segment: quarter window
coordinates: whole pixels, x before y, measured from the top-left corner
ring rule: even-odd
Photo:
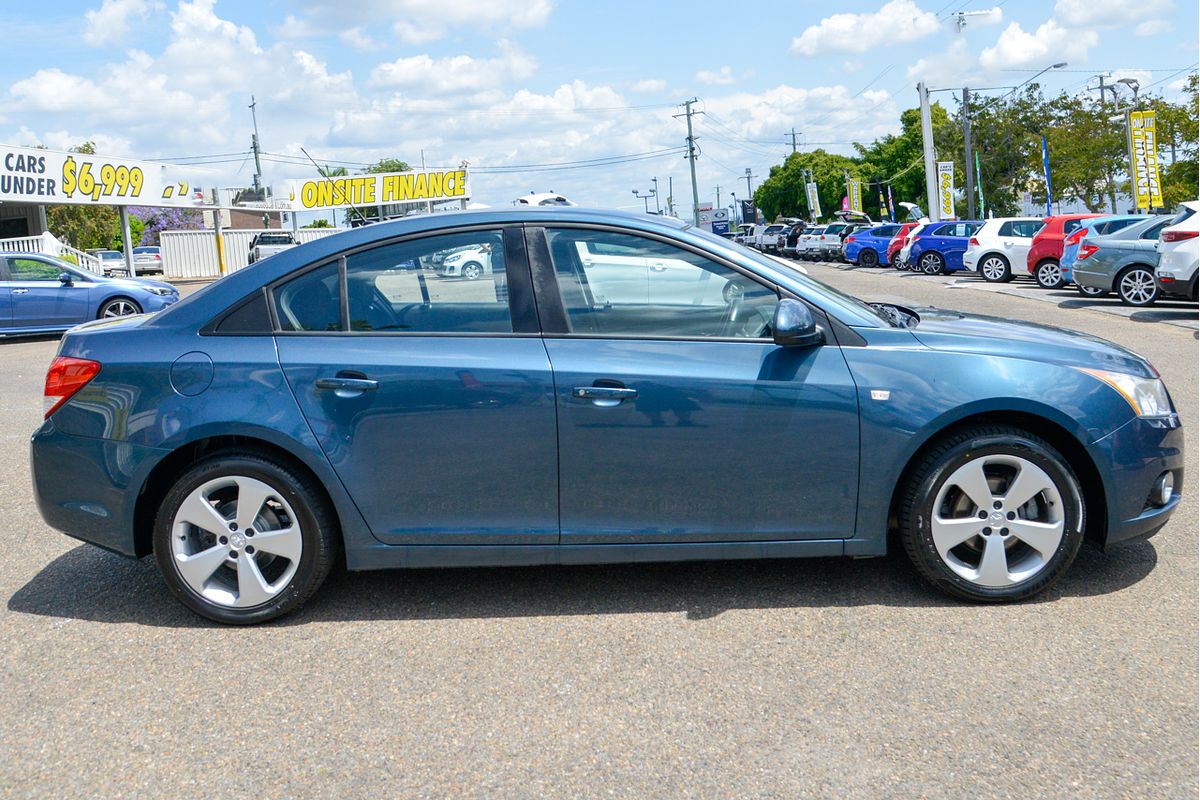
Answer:
[[[513,331],[508,299],[508,287],[501,231],[475,231],[397,242],[356,253],[346,258],[348,305],[351,331],[434,333],[501,333]]]
[[[625,234],[579,229],[552,229],[547,232],[550,250],[572,333],[660,338],[701,338],[714,337],[759,338],[767,336],[777,300],[776,292],[732,269],[690,251],[658,241]]]

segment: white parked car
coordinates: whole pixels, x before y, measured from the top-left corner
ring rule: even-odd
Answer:
[[[827,227],[827,225],[819,225],[814,227],[811,231],[803,235],[797,245],[797,255],[802,258],[810,260],[818,260],[820,256],[820,250]]]
[[[778,239],[780,234],[786,230],[789,226],[782,224],[770,224],[772,225],[763,226],[761,230],[756,228],[756,234],[755,247],[762,252],[775,252],[778,248]]]
[[[483,246],[469,246],[456,251],[446,256],[439,267],[440,274],[444,277],[460,277],[466,280],[476,280],[491,272],[491,251]]]
[[[908,269],[913,244],[918,236],[932,223],[927,222],[916,225],[908,234],[905,243],[901,248],[899,252],[898,263],[899,268],[904,269]]]
[[[1012,279],[1014,263],[1023,270],[1034,236],[1044,223],[1041,217],[1009,217],[987,219],[983,225],[969,240],[968,247],[963,256],[964,267],[968,270],[976,271],[989,282],[1005,282]]]
[[[1200,263],[1200,201],[1187,201],[1182,203],[1178,216],[1162,230],[1157,245],[1159,261],[1155,271],[1157,285],[1161,294],[1171,297],[1198,300],[1197,276]]]

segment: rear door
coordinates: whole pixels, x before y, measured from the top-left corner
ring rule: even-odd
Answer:
[[[271,287],[279,359],[289,384],[320,445],[377,538],[389,544],[555,544],[558,540],[558,481],[555,402],[549,359],[540,339],[521,230],[513,227],[464,229],[383,242],[350,252]],[[492,271],[474,280],[439,277],[431,255],[462,246],[492,246]]]
[[[91,290],[95,285],[81,276],[69,284],[61,283],[60,278],[64,271],[62,266],[53,262],[32,256],[8,256],[10,313],[14,327],[43,328],[75,325],[92,318]]]

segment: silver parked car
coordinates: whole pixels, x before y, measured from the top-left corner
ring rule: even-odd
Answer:
[[[1158,298],[1155,270],[1159,259],[1157,244],[1160,232],[1174,217],[1164,215],[1151,217],[1108,235],[1086,237],[1081,244],[1073,266],[1073,279],[1080,289],[1089,288],[1100,293],[1088,296],[1101,296],[1115,290],[1124,304],[1135,306],[1151,306]]]

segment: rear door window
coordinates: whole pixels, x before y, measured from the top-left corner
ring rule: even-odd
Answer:
[[[338,262],[331,263],[309,270],[274,288],[273,297],[280,330],[286,332],[334,333],[343,330],[341,315],[341,291]]]

